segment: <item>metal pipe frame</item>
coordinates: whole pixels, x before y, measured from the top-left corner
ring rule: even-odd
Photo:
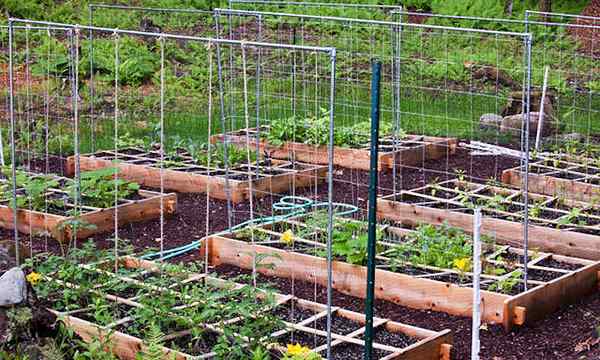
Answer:
[[[241,4],[258,4],[278,6],[283,6],[287,5],[298,6],[326,7],[333,7],[340,8],[338,7],[357,8],[367,8],[390,9],[395,9],[402,8],[402,6],[388,5],[364,4],[337,3],[315,2],[306,2],[284,1],[248,0],[229,0],[228,3],[229,8],[232,8],[232,4],[238,3]]]
[[[113,4],[108,4],[92,3],[88,5],[89,10],[93,11],[93,9],[101,8],[106,9],[127,10],[136,11],[159,12],[177,12],[184,13],[201,14],[212,15],[212,11],[208,10],[195,9],[177,8],[158,8],[148,7],[132,6]]]
[[[242,45],[260,48],[287,49],[302,51],[310,51],[331,54],[335,51],[333,47],[302,46],[298,45],[292,45],[273,43],[233,40],[209,38],[205,37],[200,37],[185,35],[180,35],[165,33],[148,32],[100,27],[86,25],[68,24],[53,22],[14,18],[9,18],[10,22],[14,23],[33,24],[58,27],[62,27],[65,30],[77,28],[83,30],[90,30],[115,34],[122,34],[152,37],[170,39],[187,40],[218,44],[242,46]]]
[[[446,19],[467,20],[481,21],[511,24],[520,24],[524,26],[524,32],[527,33],[526,25],[529,24],[563,27],[584,28],[598,28],[600,25],[573,24],[560,22],[548,22],[531,20],[527,20],[527,14],[544,14],[550,16],[563,16],[584,18],[580,15],[576,15],[566,16],[569,14],[553,13],[548,13],[526,10],[525,14],[525,19],[514,19],[492,18],[473,16],[468,16],[452,15],[417,12],[409,11],[401,9],[393,12],[403,15],[407,15],[429,17]],[[586,18],[595,19],[600,21],[600,18],[592,17],[584,17]]]
[[[267,16],[283,16],[306,19],[338,21],[341,22],[359,23],[375,25],[394,26],[399,24],[397,22],[377,20],[347,18],[341,17],[326,16],[310,15],[287,13],[241,10],[217,8],[213,11],[218,14],[256,16],[260,15]],[[433,30],[440,30],[461,32],[486,34],[506,36],[511,36],[523,38],[527,37],[527,33],[523,32],[513,32],[483,29],[465,28],[446,26],[422,24],[406,23],[402,23],[403,27]]]

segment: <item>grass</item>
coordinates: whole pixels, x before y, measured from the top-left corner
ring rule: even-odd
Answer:
[[[505,103],[509,88],[494,89],[491,85],[474,81],[464,62],[496,66],[510,75],[516,83],[521,83],[524,76],[522,39],[405,28],[402,34],[400,123],[405,132],[495,141],[509,141],[508,137],[479,131],[478,119],[483,113],[499,113]],[[337,22],[310,21],[265,17],[264,25],[273,40],[304,45],[334,46],[338,49],[335,121],[337,125],[349,125],[370,119],[370,59],[375,56],[384,62],[382,97],[382,121],[393,121],[392,88],[390,84],[393,34],[388,27],[349,25]],[[600,90],[600,76],[591,71],[596,65],[585,56],[574,56],[577,46],[565,31],[539,31],[533,50],[533,84],[539,88],[545,64],[552,65],[550,87],[560,96],[556,112],[568,132],[575,131],[587,134],[600,132],[600,126],[592,120],[600,102],[595,91]],[[272,51],[264,54],[263,70],[270,73],[261,82],[260,115],[262,123],[295,115],[301,119],[328,107],[328,61],[325,57]],[[207,54],[202,44],[183,44],[169,42],[166,49],[167,63],[165,133],[170,142],[185,138],[206,143],[208,134],[208,117],[206,89],[208,79]],[[158,99],[158,47],[155,41],[144,42],[128,38],[121,41],[122,63],[118,74],[127,93],[121,96],[120,133],[133,138],[155,136],[159,116]],[[10,1],[7,7],[15,10],[14,15],[47,18],[54,20],[87,23],[87,1],[68,1],[59,5],[33,4],[30,8]],[[240,51],[233,53],[233,64],[226,74],[226,107],[225,121],[228,129],[244,127]],[[497,6],[500,1],[408,1],[408,5],[427,8],[442,14],[478,15],[483,6],[485,16],[499,17]],[[205,14],[143,14],[164,30],[185,33],[209,32],[212,21]],[[96,80],[99,91],[110,98],[114,74],[113,43],[109,38],[97,38],[95,48]],[[48,42],[43,35],[31,33],[32,44],[42,44],[33,51],[37,61],[31,67],[43,76],[45,54],[49,48],[53,53],[52,72],[65,74],[68,69],[66,47],[57,42]],[[94,14],[95,25],[140,28],[140,12],[98,9]],[[96,108],[106,107],[98,128],[97,143],[99,149],[114,147],[114,132],[110,100]],[[312,8],[311,12],[327,15],[375,18],[388,15],[375,11],[368,14],[364,11]],[[249,54],[249,122],[252,127],[256,120],[253,63],[255,54]],[[156,0],[143,5],[159,7],[194,7],[203,9],[216,3],[200,2],[179,3],[172,0]],[[81,152],[90,151],[92,134],[82,111]],[[216,94],[213,105],[212,133],[223,132],[218,99]],[[556,11],[578,12],[587,4],[584,0],[557,4]],[[89,75],[86,40],[82,40],[81,79]],[[573,94],[572,73],[582,78],[577,85],[582,92]],[[152,90],[142,96],[131,96],[140,86]],[[251,26],[249,19],[240,19],[237,30]],[[23,63],[23,49],[17,46],[17,63]],[[475,25],[495,29],[501,25],[490,23]],[[87,90],[84,84],[80,92],[88,104]],[[513,11],[518,18],[522,10],[520,2]],[[236,91],[227,90],[230,78]],[[294,71],[298,78],[295,84],[290,78]],[[291,6],[276,10],[294,12]],[[430,19],[432,23],[442,24],[442,20]],[[17,39],[23,39],[23,32],[17,32]],[[459,26],[472,26],[467,22],[460,22]],[[296,27],[295,40],[290,29]],[[522,5],[531,8],[532,0]],[[223,57],[228,60],[227,49]]]

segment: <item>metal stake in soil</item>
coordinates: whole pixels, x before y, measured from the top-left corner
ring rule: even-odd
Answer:
[[[376,211],[377,197],[378,175],[378,153],[380,94],[380,90],[381,62],[376,60],[372,65],[371,104],[371,130],[370,153],[370,178],[369,193],[368,216],[368,243],[367,282],[365,312],[366,319],[365,340],[365,347],[364,360],[370,360],[372,357],[373,335],[373,317],[375,274],[376,231]]]
[[[480,340],[479,331],[481,323],[481,305],[480,286],[481,264],[480,255],[481,257],[481,243],[480,239],[481,219],[481,208],[476,208],[474,212],[473,233],[473,309],[472,332],[471,360],[480,360]]]

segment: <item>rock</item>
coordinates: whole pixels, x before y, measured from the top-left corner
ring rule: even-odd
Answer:
[[[519,91],[509,93],[507,103],[500,114],[505,117],[508,116],[521,114],[523,111],[523,92]],[[544,112],[547,117],[554,118],[554,111],[555,97],[552,91],[547,91],[544,101]],[[530,109],[531,113],[540,111],[542,91],[532,91],[530,94]]]
[[[555,138],[552,139],[552,143],[559,142],[580,142],[584,141],[584,137],[582,134],[576,133],[571,133],[567,134],[564,134],[560,135]]]
[[[27,299],[27,285],[24,272],[19,267],[15,267],[4,273],[0,278],[0,306],[10,306],[22,303]]]
[[[518,114],[504,117],[501,123],[500,130],[502,132],[508,132],[516,134],[520,134],[522,130],[524,122],[526,118],[525,114]],[[543,121],[541,136],[545,137],[550,135],[555,132],[556,132],[557,128],[555,122],[551,119],[545,117]],[[537,128],[539,117],[539,112],[531,112],[529,120],[529,133],[530,137],[535,137],[537,134]]]
[[[503,118],[502,116],[496,114],[490,113],[486,114],[481,115],[480,120],[480,128],[483,129],[488,129],[497,130],[500,128]]]

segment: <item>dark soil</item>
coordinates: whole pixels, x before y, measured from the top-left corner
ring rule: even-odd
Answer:
[[[521,328],[507,334],[498,326],[491,326],[482,333],[482,351],[484,359],[574,359],[578,359],[580,354],[575,354],[575,346],[589,338],[592,328],[597,325],[600,314],[600,296],[596,295],[580,300],[579,304],[565,308],[533,326]],[[468,180],[484,181],[491,177],[499,178],[502,170],[519,165],[516,159],[498,156],[470,156],[466,150],[459,149],[456,154],[440,160],[426,161],[416,166],[399,168],[397,179],[397,190],[419,187],[435,180],[439,182],[454,177],[454,170],[464,170]],[[454,335],[454,359],[467,359],[470,352],[470,319],[455,317],[431,311],[411,309],[382,301],[376,301],[376,315],[434,330],[451,329]],[[176,216],[164,219],[164,244],[166,249],[187,244],[206,235],[206,198],[204,194],[178,194],[178,212]],[[368,172],[342,168],[335,168],[334,201],[357,205],[361,210],[361,215],[366,215],[368,180]],[[127,241],[138,251],[159,247],[160,227],[158,220],[121,226],[118,231],[122,246]],[[210,199],[208,232],[212,233],[227,229],[227,205],[225,201]],[[60,254],[60,248],[57,242],[49,237],[20,234],[24,245],[32,248],[34,254],[47,250]],[[303,298],[325,302],[326,289],[312,284],[301,285],[297,280],[294,285],[294,294]],[[364,301],[335,292],[334,297],[335,304],[359,312],[364,311]],[[325,200],[327,193],[327,184],[321,184],[316,188],[297,190],[296,195]],[[255,216],[262,214],[271,214],[271,205],[279,196],[269,196],[255,201]],[[248,204],[233,205],[233,224],[240,223],[250,217]],[[380,173],[380,193],[385,194],[392,192],[393,180],[390,171]],[[111,232],[94,236],[94,242],[101,248],[112,248],[114,244]],[[174,259],[178,261],[200,260],[200,253],[195,251]],[[281,291],[292,292],[291,281],[279,279]],[[13,230],[0,229],[0,236],[6,239],[13,239]],[[52,162],[51,168],[60,173],[63,166]]]
[[[576,352],[576,345],[589,340],[598,322],[597,318],[600,314],[600,295],[596,294],[579,300],[577,304],[569,305],[535,324],[515,329],[507,334],[500,325],[488,325],[487,330],[481,330],[481,343],[482,359],[496,360],[553,359],[581,359],[582,353]],[[375,306],[375,315],[411,325],[437,331],[448,329],[453,331],[453,359],[470,359],[471,319],[453,316],[440,312],[413,309],[376,299]],[[313,284],[294,280],[293,293],[296,297],[326,303],[326,288]],[[364,300],[333,291],[334,305],[358,312],[364,312]],[[269,283],[283,293],[292,293],[292,281],[285,279],[259,276],[259,280]],[[248,272],[232,266],[220,266],[214,270],[224,276],[231,276]],[[597,355],[598,349],[592,348],[590,354]],[[598,357],[583,357],[583,359],[598,359]]]
[[[347,335],[363,327],[363,325],[359,323],[346,318],[336,314],[333,314],[332,319],[332,332],[341,335]],[[306,326],[313,327],[316,329],[326,331],[327,327],[327,317],[323,317],[318,320],[310,323]]]
[[[273,312],[273,314],[282,320],[293,323],[299,323],[315,315],[313,311],[306,309],[294,304],[294,306],[289,302],[288,302],[277,307]]]
[[[177,349],[189,355],[199,356],[200,355],[210,353],[216,344],[218,339],[218,335],[212,332],[207,331],[202,334],[200,338],[195,338],[191,335],[189,335],[178,337],[168,342],[168,347],[170,348]]]
[[[288,344],[299,344],[311,348],[315,348],[327,343],[327,337],[321,336],[297,330],[286,334],[278,338],[278,342],[284,346]]]
[[[374,342],[377,343],[395,347],[401,349],[409,346],[419,341],[418,340],[402,333],[388,331],[385,327],[381,326],[374,329]],[[365,338],[361,335],[361,339]]]
[[[574,271],[583,267],[585,266],[581,264],[575,264],[564,262],[558,261],[551,257],[550,257],[541,261],[536,264],[538,266],[568,270]]]
[[[355,344],[343,343],[332,347],[330,360],[359,360],[363,359],[364,349],[362,346]],[[372,356],[373,354],[373,359],[379,359],[385,357],[391,353],[381,350],[377,349],[373,349]],[[320,353],[324,356],[325,352]]]

